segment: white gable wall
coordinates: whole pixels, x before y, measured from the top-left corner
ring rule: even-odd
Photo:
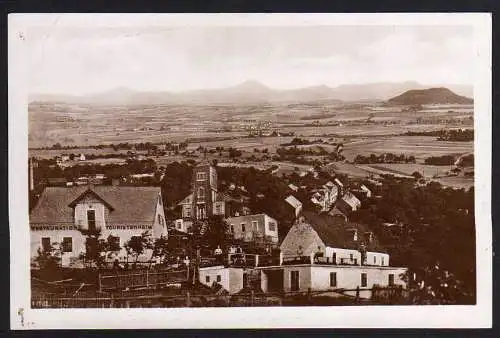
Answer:
[[[105,221],[105,217],[108,210],[106,206],[102,202],[96,198],[92,196],[87,196],[80,200],[74,209],[75,223],[76,226],[84,230],[88,230],[87,210],[95,210],[95,215],[96,219],[95,221],[97,230],[101,229],[105,229],[106,222]]]

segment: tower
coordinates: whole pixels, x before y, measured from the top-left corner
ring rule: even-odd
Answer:
[[[193,194],[192,217],[195,219],[201,220],[205,219],[213,214],[213,208],[217,192],[217,175],[215,167],[206,161],[204,161],[196,166],[193,171],[192,188]]]

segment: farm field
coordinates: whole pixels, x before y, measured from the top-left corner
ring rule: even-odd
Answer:
[[[394,164],[385,164],[369,165],[381,169],[392,170],[399,173],[407,175],[411,175],[415,172],[418,172],[427,178],[432,178],[435,176],[442,176],[446,175],[449,170],[450,172],[451,166],[437,166],[421,164],[403,163],[398,163]]]
[[[126,142],[152,142],[183,141],[188,138],[211,137],[238,137],[247,136],[249,132],[264,125],[264,129],[271,130],[278,129],[283,132],[294,132],[299,136],[313,136],[333,134],[344,136],[396,135],[411,130],[426,130],[472,126],[472,107],[431,107],[419,112],[406,112],[396,107],[386,107],[376,103],[346,104],[323,102],[304,104],[261,104],[236,106],[232,105],[210,105],[204,106],[174,105],[124,106],[123,107],[76,105],[37,102],[29,104],[29,147],[50,146],[58,141],[63,145],[83,145]]]
[[[364,155],[388,153],[411,155],[415,156],[418,162],[423,162],[424,159],[431,156],[439,156],[453,154],[461,154],[471,152],[474,150],[473,142],[459,142],[437,141],[435,137],[415,136],[394,136],[390,137],[364,138],[344,144],[344,155],[347,159],[352,160],[358,155]]]

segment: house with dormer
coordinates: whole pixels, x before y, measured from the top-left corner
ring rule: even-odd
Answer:
[[[86,232],[99,232],[103,239],[111,238],[123,249],[115,254],[117,258],[123,258],[127,255],[123,248],[124,244],[134,236],[139,236],[146,231],[154,238],[168,235],[160,187],[114,186],[93,186],[89,185],[70,187],[47,187],[42,193],[37,203],[30,213],[31,253],[32,259],[38,255],[38,249],[47,249],[57,244],[61,246],[61,265],[66,266],[75,265],[81,253],[85,252]]]

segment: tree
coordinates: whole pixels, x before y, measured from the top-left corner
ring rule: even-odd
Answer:
[[[129,241],[126,242],[124,246],[127,252],[127,255],[133,255],[135,258],[134,265],[136,266],[139,256],[144,253],[146,249],[152,249],[151,236],[148,231],[144,231],[140,236],[132,236]]]
[[[35,261],[39,268],[43,271],[49,273],[55,271],[59,267],[61,259],[60,254],[61,256],[61,248],[56,242],[48,247],[42,248],[38,248],[37,253],[37,257],[35,257]]]
[[[159,257],[162,262],[169,253],[169,248],[168,243],[169,245],[167,238],[163,236],[160,237],[155,239],[153,243],[153,245],[150,262],[149,261],[149,266],[150,268],[153,260],[153,259]]]
[[[86,235],[85,246],[85,252],[80,255],[80,258],[83,259],[88,269],[94,266],[98,268],[104,267],[106,262],[106,253],[107,249],[105,240],[100,238],[102,232],[98,231],[81,230],[85,237]]]
[[[416,171],[412,173],[412,175],[415,179],[419,179],[423,178],[422,174],[420,172]]]

